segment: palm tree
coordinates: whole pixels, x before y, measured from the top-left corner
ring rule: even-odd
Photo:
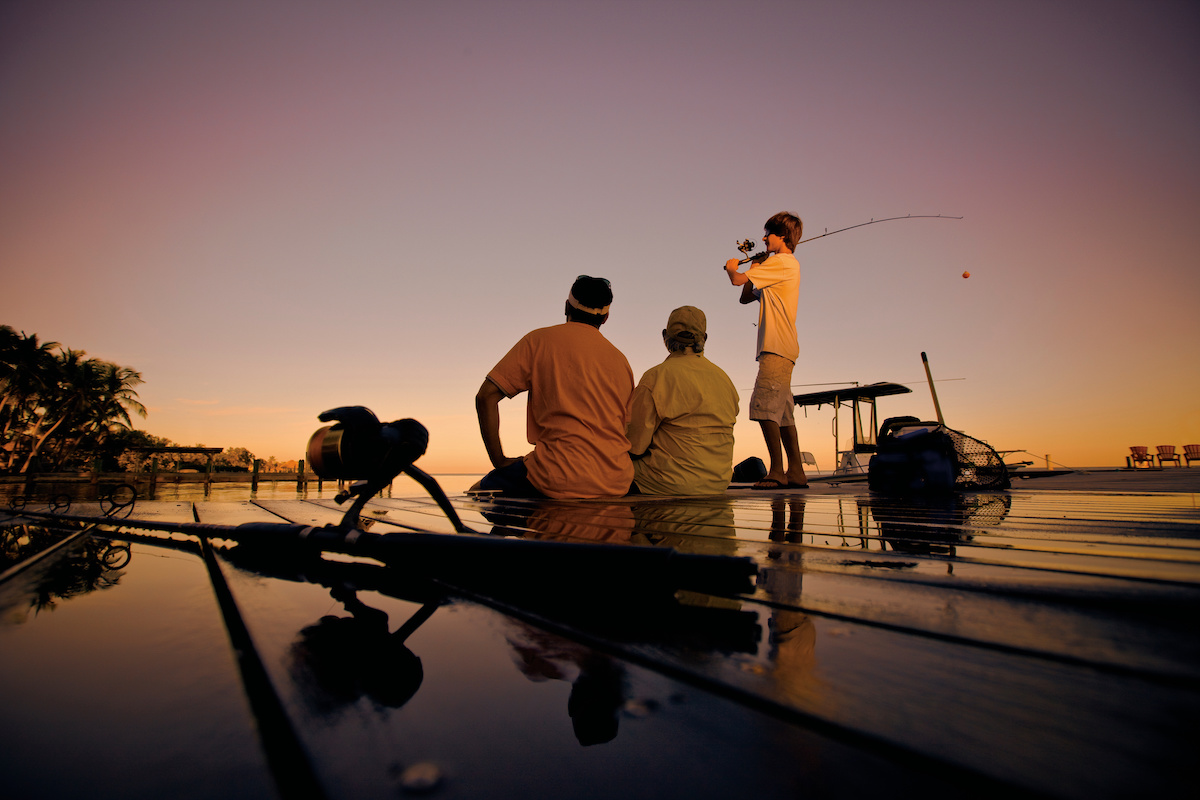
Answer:
[[[39,343],[37,337],[18,333],[8,326],[0,326],[0,471],[14,471],[20,463],[19,473],[27,473],[37,458],[61,468],[69,459],[95,453],[114,432],[131,429],[131,413],[146,417],[147,411],[137,398],[136,387],[144,382],[137,370],[86,357],[86,352],[62,348],[57,342]]]
[[[16,461],[18,453],[18,440],[35,416],[41,400],[55,385],[56,364],[53,351],[61,346],[56,342],[39,343],[37,335],[18,334],[11,326],[3,325],[0,329],[0,471],[11,467]]]
[[[61,351],[55,358],[56,374],[53,387],[43,398],[30,421],[27,435],[32,443],[19,471],[25,474],[49,438],[62,428],[64,435],[72,430],[72,425],[63,426],[69,422],[75,422],[90,398],[98,392],[98,360],[84,358],[87,352],[68,349]]]
[[[144,382],[139,372],[129,368],[93,359],[88,362],[86,377],[88,381],[79,406],[75,411],[70,431],[62,437],[57,447],[56,468],[62,468],[66,460],[78,451],[97,452],[108,437],[116,431],[132,429],[131,412],[146,418],[147,411],[137,398],[135,387]]]

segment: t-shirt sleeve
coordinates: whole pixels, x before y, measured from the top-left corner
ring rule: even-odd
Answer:
[[[744,273],[750,280],[756,292],[774,285],[791,277],[791,271],[786,261],[777,255],[772,255],[764,261],[752,267]]]
[[[498,362],[486,377],[494,383],[510,398],[530,389],[531,384],[533,357],[533,347],[530,338],[527,334]]]

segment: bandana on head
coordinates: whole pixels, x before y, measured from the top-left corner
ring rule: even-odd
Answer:
[[[584,313],[599,316],[608,315],[611,305],[606,305],[601,308],[593,308],[585,306],[578,301],[571,292],[566,300],[572,307]]]

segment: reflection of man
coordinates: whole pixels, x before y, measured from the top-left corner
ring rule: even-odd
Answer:
[[[805,499],[795,496],[786,498],[776,496],[771,502],[772,520],[769,540],[775,544],[767,550],[768,564],[759,572],[758,587],[772,602],[768,623],[769,635],[768,657],[771,663],[771,673],[779,686],[788,694],[818,708],[824,707],[830,698],[816,671],[816,628],[813,619],[801,610],[804,568],[802,548],[790,545],[803,545]]]
[[[683,306],[672,311],[662,338],[670,354],[663,362],[647,371],[634,391],[628,436],[634,461],[634,481],[637,491],[644,494],[696,495],[724,493],[732,477],[733,428],[738,412],[738,394],[727,374],[703,355],[707,335],[705,314],[694,306]]]
[[[523,337],[488,374],[476,396],[476,408],[485,449],[494,468],[472,489],[497,490],[506,495],[563,498],[595,498],[625,496],[633,478],[625,433],[633,384],[633,375],[625,356],[600,333],[599,328],[607,320],[613,296],[608,280],[580,275],[572,286],[565,308],[567,319],[564,324],[535,330]],[[535,450],[522,458],[505,457],[499,434],[499,401],[528,390],[527,437]]]
[[[612,544],[628,544],[634,534],[634,514],[627,504],[591,503],[583,505],[576,503],[557,504],[549,501],[544,501],[536,505],[505,505],[482,509],[482,516],[493,524],[492,534],[551,540],[597,542]]]
[[[726,496],[695,498],[668,503],[650,500],[632,504],[636,532],[632,538],[633,543],[675,548],[685,552],[700,552],[713,555],[736,555],[738,551],[735,535],[735,521],[732,500]]]
[[[609,742],[617,736],[619,728],[619,713],[625,702],[625,675],[618,662],[579,643],[562,638],[511,618],[507,620],[509,631],[506,635],[519,670],[531,681],[560,680],[571,682],[572,687],[568,701],[568,711],[578,743],[585,746]]]

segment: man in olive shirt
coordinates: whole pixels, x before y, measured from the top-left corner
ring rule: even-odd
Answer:
[[[627,432],[634,461],[634,483],[636,491],[644,494],[673,495],[721,494],[728,486],[732,475],[733,429],[739,406],[738,393],[726,373],[702,355],[707,337],[705,315],[697,307],[685,306],[672,311],[662,337],[670,354],[663,362],[647,371],[634,391],[632,413]]]

